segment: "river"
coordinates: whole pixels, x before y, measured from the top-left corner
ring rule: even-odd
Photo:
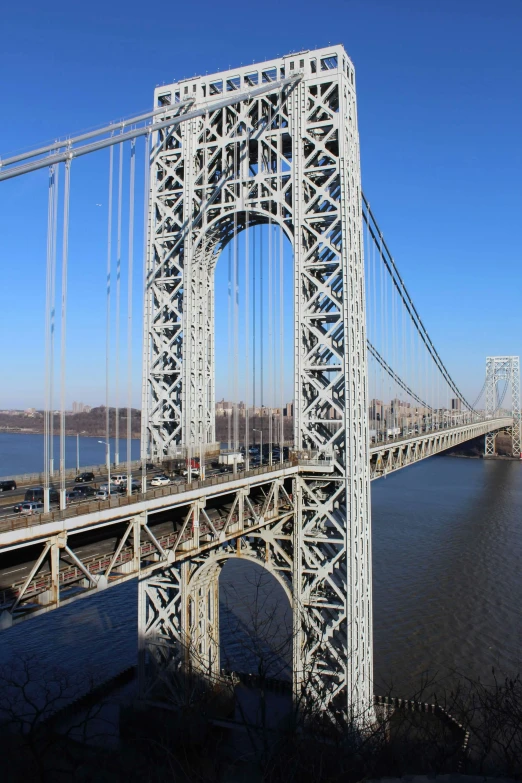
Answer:
[[[0,476],[12,476],[43,471],[44,463],[44,436],[40,434],[0,432]],[[104,438],[79,436],[78,442],[76,436],[65,436],[65,468],[72,468],[76,466],[78,452],[80,467],[85,467],[106,463]],[[53,439],[55,469],[59,468],[59,460],[60,438],[56,434]],[[131,444],[131,459],[139,459],[140,453],[140,439],[132,439]],[[120,462],[124,462],[126,458],[126,438],[119,438],[119,450]],[[111,460],[114,460],[115,446],[115,438],[110,438],[110,448]]]
[[[375,683],[379,693],[392,682],[394,694],[406,697],[414,693],[424,671],[445,675],[456,672],[487,677],[493,665],[497,671],[521,671],[522,627],[522,580],[520,572],[522,553],[522,464],[515,462],[435,457],[372,483]],[[136,661],[136,638],[137,584],[134,580],[0,633],[0,661],[28,652],[38,656],[43,668],[57,664],[66,667],[78,667],[93,672],[97,679],[111,676]],[[11,473],[14,452],[19,466],[32,436],[8,435],[14,450],[6,456],[0,444],[0,474]],[[247,563],[232,560],[223,571],[222,581],[240,591],[253,580],[245,580]],[[234,638],[224,638],[225,649],[234,656]],[[28,454],[24,470],[33,470]]]

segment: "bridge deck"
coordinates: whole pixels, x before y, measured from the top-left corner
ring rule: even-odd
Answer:
[[[6,610],[0,617],[0,628],[91,593],[95,590],[153,571],[164,562],[173,562],[254,531],[279,519],[292,516],[291,479],[299,474],[329,482],[337,480],[334,464],[323,460],[294,459],[274,465],[267,465],[247,472],[217,476],[201,481],[155,489],[132,496],[114,497],[110,501],[85,503],[47,514],[0,519],[0,606]],[[501,418],[427,432],[374,445],[370,451],[372,479],[376,479],[470,439],[511,425],[511,419]],[[58,553],[54,573],[48,556],[54,546]]]

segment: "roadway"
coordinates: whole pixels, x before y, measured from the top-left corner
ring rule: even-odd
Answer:
[[[406,443],[411,443],[428,435],[430,436],[436,433],[446,433],[460,425],[453,425],[449,427],[433,428],[420,428],[419,432],[403,434],[393,437],[389,437],[379,440],[372,439],[370,451],[372,458],[376,453],[384,451],[388,448]],[[17,489],[4,492],[0,492],[0,517],[18,516],[19,512],[14,512],[14,505],[24,500],[26,490],[39,484],[35,480],[18,484]],[[97,488],[108,481],[108,474],[103,465],[96,468],[96,481],[89,483],[93,488]],[[69,502],[67,506],[93,502],[94,496]],[[126,472],[126,464],[124,463],[111,469],[111,475]],[[69,490],[77,486],[72,476],[65,481],[66,490]],[[147,487],[149,488],[148,478],[163,472],[159,465],[156,471],[147,471]],[[230,472],[228,468],[224,467],[220,469],[213,468],[212,474]],[[141,481],[141,470],[135,471],[133,478]],[[210,473],[210,464],[214,461],[209,460],[206,466],[206,476]],[[51,483],[56,489],[59,485],[59,476]],[[58,504],[51,504],[51,510],[59,508]],[[182,482],[182,477],[178,477],[173,479]],[[274,467],[279,461],[274,460]],[[269,444],[265,444],[265,452]],[[80,472],[86,469],[80,467]],[[265,459],[268,461],[268,454]]]
[[[107,569],[112,570],[108,583],[136,576],[136,556],[132,536],[125,538],[130,520],[145,514],[146,524],[140,531],[140,553],[137,560],[146,564],[149,557],[176,547],[194,535],[192,527],[182,523],[188,509],[202,500],[204,510],[199,535],[203,543],[205,535],[214,547],[217,533],[230,509],[231,498],[246,491],[253,503],[260,503],[266,487],[275,480],[283,481],[291,494],[291,478],[301,472],[318,475],[323,479],[335,472],[334,465],[320,459],[294,459],[242,473],[231,474],[229,478],[223,475],[181,486],[168,486],[129,498],[119,496],[110,502],[93,502],[91,497],[74,505],[86,504],[85,511],[71,509],[34,517],[17,514],[14,526],[6,517],[0,536],[0,606],[9,607],[29,576],[31,577],[24,601],[30,600],[49,589],[51,577],[49,556],[43,561],[35,573],[34,568],[47,542],[63,535],[75,552],[61,544],[59,562],[59,583],[64,596],[73,584],[77,592],[82,592],[79,583],[92,575],[103,575]],[[370,451],[372,479],[400,468],[489,430],[508,426],[510,419],[498,419],[390,439],[384,443],[372,444]],[[29,483],[5,493],[0,508],[11,509],[16,499],[22,497]],[[107,480],[107,473],[102,471],[93,484],[100,484]],[[130,567],[134,557],[133,575],[124,577],[126,564]],[[215,518],[212,532],[206,520],[208,514]],[[67,487],[74,487],[75,483],[73,476],[67,480]],[[228,468],[223,467],[221,472],[231,473]],[[116,561],[109,567],[114,556]]]

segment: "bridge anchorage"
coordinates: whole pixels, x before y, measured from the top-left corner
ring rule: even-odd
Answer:
[[[164,127],[156,131],[150,183],[150,225],[145,333],[148,337],[142,443],[152,457],[168,456],[179,445],[197,450],[214,444],[214,270],[218,255],[238,231],[259,224],[277,224],[292,243],[294,259],[294,443],[298,449],[315,451],[329,470],[323,474],[304,470],[291,479],[291,487],[275,483],[268,505],[284,495],[289,506],[266,518],[256,534],[241,535],[245,501],[238,497],[237,540],[161,570],[140,585],[140,638],[142,661],[142,693],[154,694],[155,682],[147,680],[147,672],[167,672],[179,665],[180,650],[195,646],[210,675],[219,670],[217,582],[220,567],[231,553],[257,561],[274,574],[287,592],[294,615],[293,677],[295,694],[320,699],[324,710],[335,719],[347,720],[350,711],[363,716],[372,703],[372,642],[368,406],[360,172],[354,68],[344,49],[339,46],[279,58],[259,65],[157,88],[155,104],[173,104],[188,96],[200,101],[237,91],[237,100],[173,128]],[[196,531],[204,509],[195,509],[191,523]]]
[[[0,507],[0,629],[127,580],[139,578],[138,616],[140,693],[143,700],[180,701],[186,671],[211,680],[221,675],[218,589],[220,569],[232,556],[257,563],[278,581],[289,600],[293,618],[293,691],[296,704],[311,705],[340,726],[372,719],[373,673],[370,482],[466,441],[486,435],[486,450],[494,451],[494,433],[512,430],[514,452],[520,450],[519,357],[491,357],[487,359],[486,412],[467,402],[446,369],[412,301],[361,188],[354,68],[342,45],[290,55],[248,67],[183,81],[156,89],[154,109],[148,113],[0,161],[0,182],[49,168],[44,473],[35,482],[43,484],[43,509],[28,517]],[[73,478],[65,469],[65,373],[69,200],[81,174],[74,159],[109,149],[107,278],[106,413],[106,465],[93,468],[100,482],[107,479],[109,497],[70,499]],[[290,307],[284,308],[284,263],[281,249],[278,266],[268,253],[268,328],[257,333],[257,350],[279,315],[281,396],[285,370],[291,374],[294,435],[285,443],[282,396],[278,437],[269,416],[267,457],[260,442],[258,464],[249,458],[249,435],[264,428],[250,428],[259,381],[248,379],[254,362],[244,339],[245,440],[239,438],[238,399],[234,398],[234,452],[244,445],[244,468],[204,475],[219,447],[215,424],[216,339],[219,305],[215,292],[216,264],[224,249],[233,248],[233,273],[228,296],[237,306],[240,269],[249,265],[248,236],[251,229],[272,238],[274,226],[292,247]],[[128,381],[126,494],[110,493],[110,323],[113,213],[117,213],[117,282],[124,265],[121,249],[124,146],[130,144],[128,278],[131,303],[137,142],[145,139],[143,191],[146,236],[141,457],[139,465],[131,463],[131,372]],[[52,478],[54,293],[58,234],[63,235],[61,271],[60,508],[54,509]],[[189,475],[167,486],[153,486],[147,471],[181,455]],[[501,379],[510,385],[511,409],[505,412],[496,386]],[[119,147],[118,189],[113,183],[114,145]],[[284,333],[291,333],[291,360],[282,349]],[[132,320],[127,312],[128,358],[132,352]],[[248,274],[245,301],[256,302]],[[64,195],[57,200],[61,166],[64,170]],[[141,482],[132,481],[132,471],[141,470]],[[197,457],[201,473],[191,473]],[[245,236],[244,255],[237,235]],[[279,291],[273,281],[278,267]],[[235,315],[232,332],[240,331]]]

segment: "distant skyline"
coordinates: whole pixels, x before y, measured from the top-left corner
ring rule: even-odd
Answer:
[[[150,13],[136,2],[90,3],[89,12],[59,0],[50,8],[32,2],[3,9],[0,66],[3,75],[0,156],[149,108],[156,84],[334,42],[343,42],[356,68],[363,188],[426,327],[453,378],[471,402],[483,385],[486,355],[522,354],[522,247],[517,231],[522,207],[522,153],[520,141],[522,122],[521,2],[501,0],[493,5],[485,0],[392,0],[331,0],[317,20],[317,3],[265,1],[262,11],[277,20],[266,36],[257,8],[237,2],[201,3],[196,14],[191,6],[176,6],[172,26],[163,27],[157,16],[171,11]],[[0,391],[0,408],[42,407],[47,176],[42,172],[0,184],[0,332],[3,346]],[[107,187],[104,166],[83,159],[72,167],[72,183],[86,183],[81,193],[72,191],[71,225],[75,232],[70,257],[66,408],[79,399],[92,406],[105,399],[105,254]],[[136,236],[132,381],[133,406],[140,407],[142,253],[139,227]],[[120,407],[126,406],[126,337],[122,330]],[[228,396],[226,363],[220,362],[215,399]],[[217,267],[217,291],[226,292],[226,264]],[[122,276],[122,321],[126,316],[126,280]],[[138,150],[137,171],[142,174],[142,159]]]

